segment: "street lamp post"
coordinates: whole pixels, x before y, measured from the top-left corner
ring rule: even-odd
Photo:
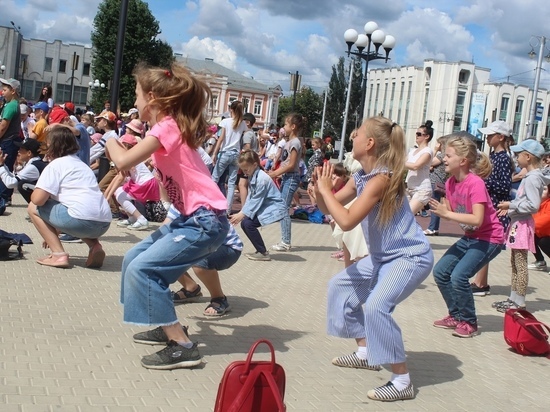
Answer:
[[[537,65],[535,71],[535,80],[530,110],[530,114],[527,133],[527,138],[534,137],[533,132],[536,119],[537,103],[537,99],[540,80],[540,76],[542,68],[542,62],[546,40],[548,40],[543,36],[539,37],[534,35],[530,40],[537,39],[540,46]],[[530,41],[531,50],[528,54],[531,59],[535,58],[536,54],[534,50],[534,46]],[[548,53],[545,58],[550,63],[550,53]]]
[[[16,49],[15,73],[14,77],[15,79],[19,79],[19,71],[21,55],[22,34],[20,30],[20,26],[18,26],[13,22],[15,21],[10,21],[11,24],[15,31],[17,32],[18,36],[17,44]]]
[[[360,107],[359,113],[363,118],[364,116],[369,61],[383,59],[386,63],[389,59],[389,54],[395,46],[396,42],[395,38],[390,35],[386,35],[382,30],[378,29],[378,23],[370,21],[365,24],[364,28],[365,34],[359,34],[353,29],[349,29],[344,33],[344,38],[348,46],[347,52],[348,56],[353,55],[365,61],[365,69],[362,83]],[[380,55],[379,51],[380,47],[383,47],[385,53]],[[351,51],[351,47],[355,44],[357,51]],[[370,51],[372,46],[374,46],[374,50]],[[365,48],[368,50],[364,53]]]
[[[389,54],[395,46],[396,41],[394,37],[390,35],[386,35],[383,31],[378,29],[377,23],[370,21],[365,24],[364,28],[365,34],[358,34],[356,30],[352,29],[348,29],[343,35],[348,47],[347,56],[353,55],[366,62],[364,74],[362,82],[361,96],[359,113],[362,120],[364,116],[366,95],[368,69],[368,63],[373,60],[384,59],[386,63],[389,59]],[[345,139],[346,131],[353,72],[353,59],[350,62],[350,76],[348,85],[342,130],[341,139],[342,144],[339,153],[339,161],[341,162],[343,158],[343,152],[345,145]],[[385,55],[379,54],[379,49],[381,45],[385,51]],[[352,51],[351,47],[355,44],[357,51]],[[371,52],[371,46],[375,49]],[[365,48],[368,50],[364,53]]]

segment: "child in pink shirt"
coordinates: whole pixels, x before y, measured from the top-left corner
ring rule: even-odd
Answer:
[[[136,97],[135,106],[139,111],[141,120],[147,122],[151,127],[142,141],[127,152],[115,138],[106,142],[107,154],[119,170],[126,171],[152,156],[160,181],[165,188],[172,204],[182,215],[162,226],[127,252],[122,263],[121,302],[124,306],[124,321],[132,324],[157,327],[146,333],[153,344],[164,343],[168,344],[162,350],[142,358],[141,363],[144,368],[166,370],[191,367],[202,363],[196,343],[191,342],[177,318],[169,286],[194,264],[205,258],[222,244],[229,230],[229,225],[226,215],[226,200],[212,179],[197,150],[207,132],[208,124],[205,117],[206,109],[211,93],[206,83],[194,76],[182,65],[173,62],[169,70],[140,64],[133,70],[136,83]]]

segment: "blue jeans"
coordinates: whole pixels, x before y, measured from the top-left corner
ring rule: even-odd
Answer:
[[[79,219],[73,217],[68,214],[68,208],[57,201],[49,198],[43,206],[37,206],[37,213],[45,222],[62,232],[81,239],[97,239],[101,236],[106,233],[110,226],[110,222],[101,222],[90,220]]]
[[[280,189],[283,201],[286,206],[287,210],[290,208],[291,204],[294,194],[298,188],[300,181],[300,174],[296,172],[292,172],[283,174]],[[291,221],[290,217],[287,213],[281,221],[282,242],[289,245],[291,244]]]
[[[502,244],[495,244],[480,240],[469,238],[464,236],[451,246],[434,267],[433,272],[435,281],[444,299],[448,309],[449,315],[461,321],[465,321],[471,324],[477,324],[474,301],[469,279],[475,275],[479,270],[499,254],[502,249]]]
[[[164,326],[177,323],[177,318],[169,287],[173,283],[194,264],[201,261],[210,254],[218,249],[225,239],[229,229],[229,223],[224,214],[218,214],[200,207],[192,216],[180,216],[168,224],[162,226],[127,252],[122,263],[121,292],[120,300],[124,307],[124,322],[140,325],[153,326]]]
[[[227,199],[227,212],[231,214],[233,200],[237,177],[238,169],[238,165],[237,160],[240,153],[237,150],[227,151],[220,152],[212,173],[212,180],[217,183],[220,189]],[[226,170],[228,174],[227,191],[226,193],[224,179],[221,178]]]
[[[428,230],[434,231],[438,231],[439,230],[440,222],[440,217],[435,214],[435,213],[431,212],[430,221],[428,228]],[[441,200],[442,196],[441,192],[435,190],[436,188],[434,184],[432,184],[432,198],[438,201],[438,202]]]
[[[14,144],[14,139],[18,139],[20,141],[19,137],[4,137],[0,142],[0,147],[2,151],[3,155],[7,155],[4,163],[8,168],[13,173],[15,163],[18,153],[19,148]],[[8,189],[0,178],[0,197],[4,198],[6,201],[10,201],[13,193],[13,189]]]

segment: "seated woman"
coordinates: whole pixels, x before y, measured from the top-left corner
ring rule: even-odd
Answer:
[[[64,250],[57,233],[62,232],[82,239],[89,247],[89,252],[86,264],[87,268],[100,268],[103,264],[105,253],[97,239],[108,230],[111,220],[111,215],[109,205],[100,190],[93,171],[76,156],[79,149],[78,143],[70,130],[64,127],[53,127],[48,134],[46,155],[50,162],[41,175],[32,194],[28,209],[31,220],[44,240],[44,246],[50,248],[51,254],[36,261],[42,265],[63,268],[69,268],[69,255]]]

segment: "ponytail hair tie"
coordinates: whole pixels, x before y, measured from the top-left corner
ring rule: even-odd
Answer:
[[[396,126],[397,126],[397,123],[393,122],[395,123],[392,123],[392,127],[391,125],[392,129]]]
[[[172,75],[172,74],[169,70],[165,70],[164,74],[168,77],[170,78]]]

